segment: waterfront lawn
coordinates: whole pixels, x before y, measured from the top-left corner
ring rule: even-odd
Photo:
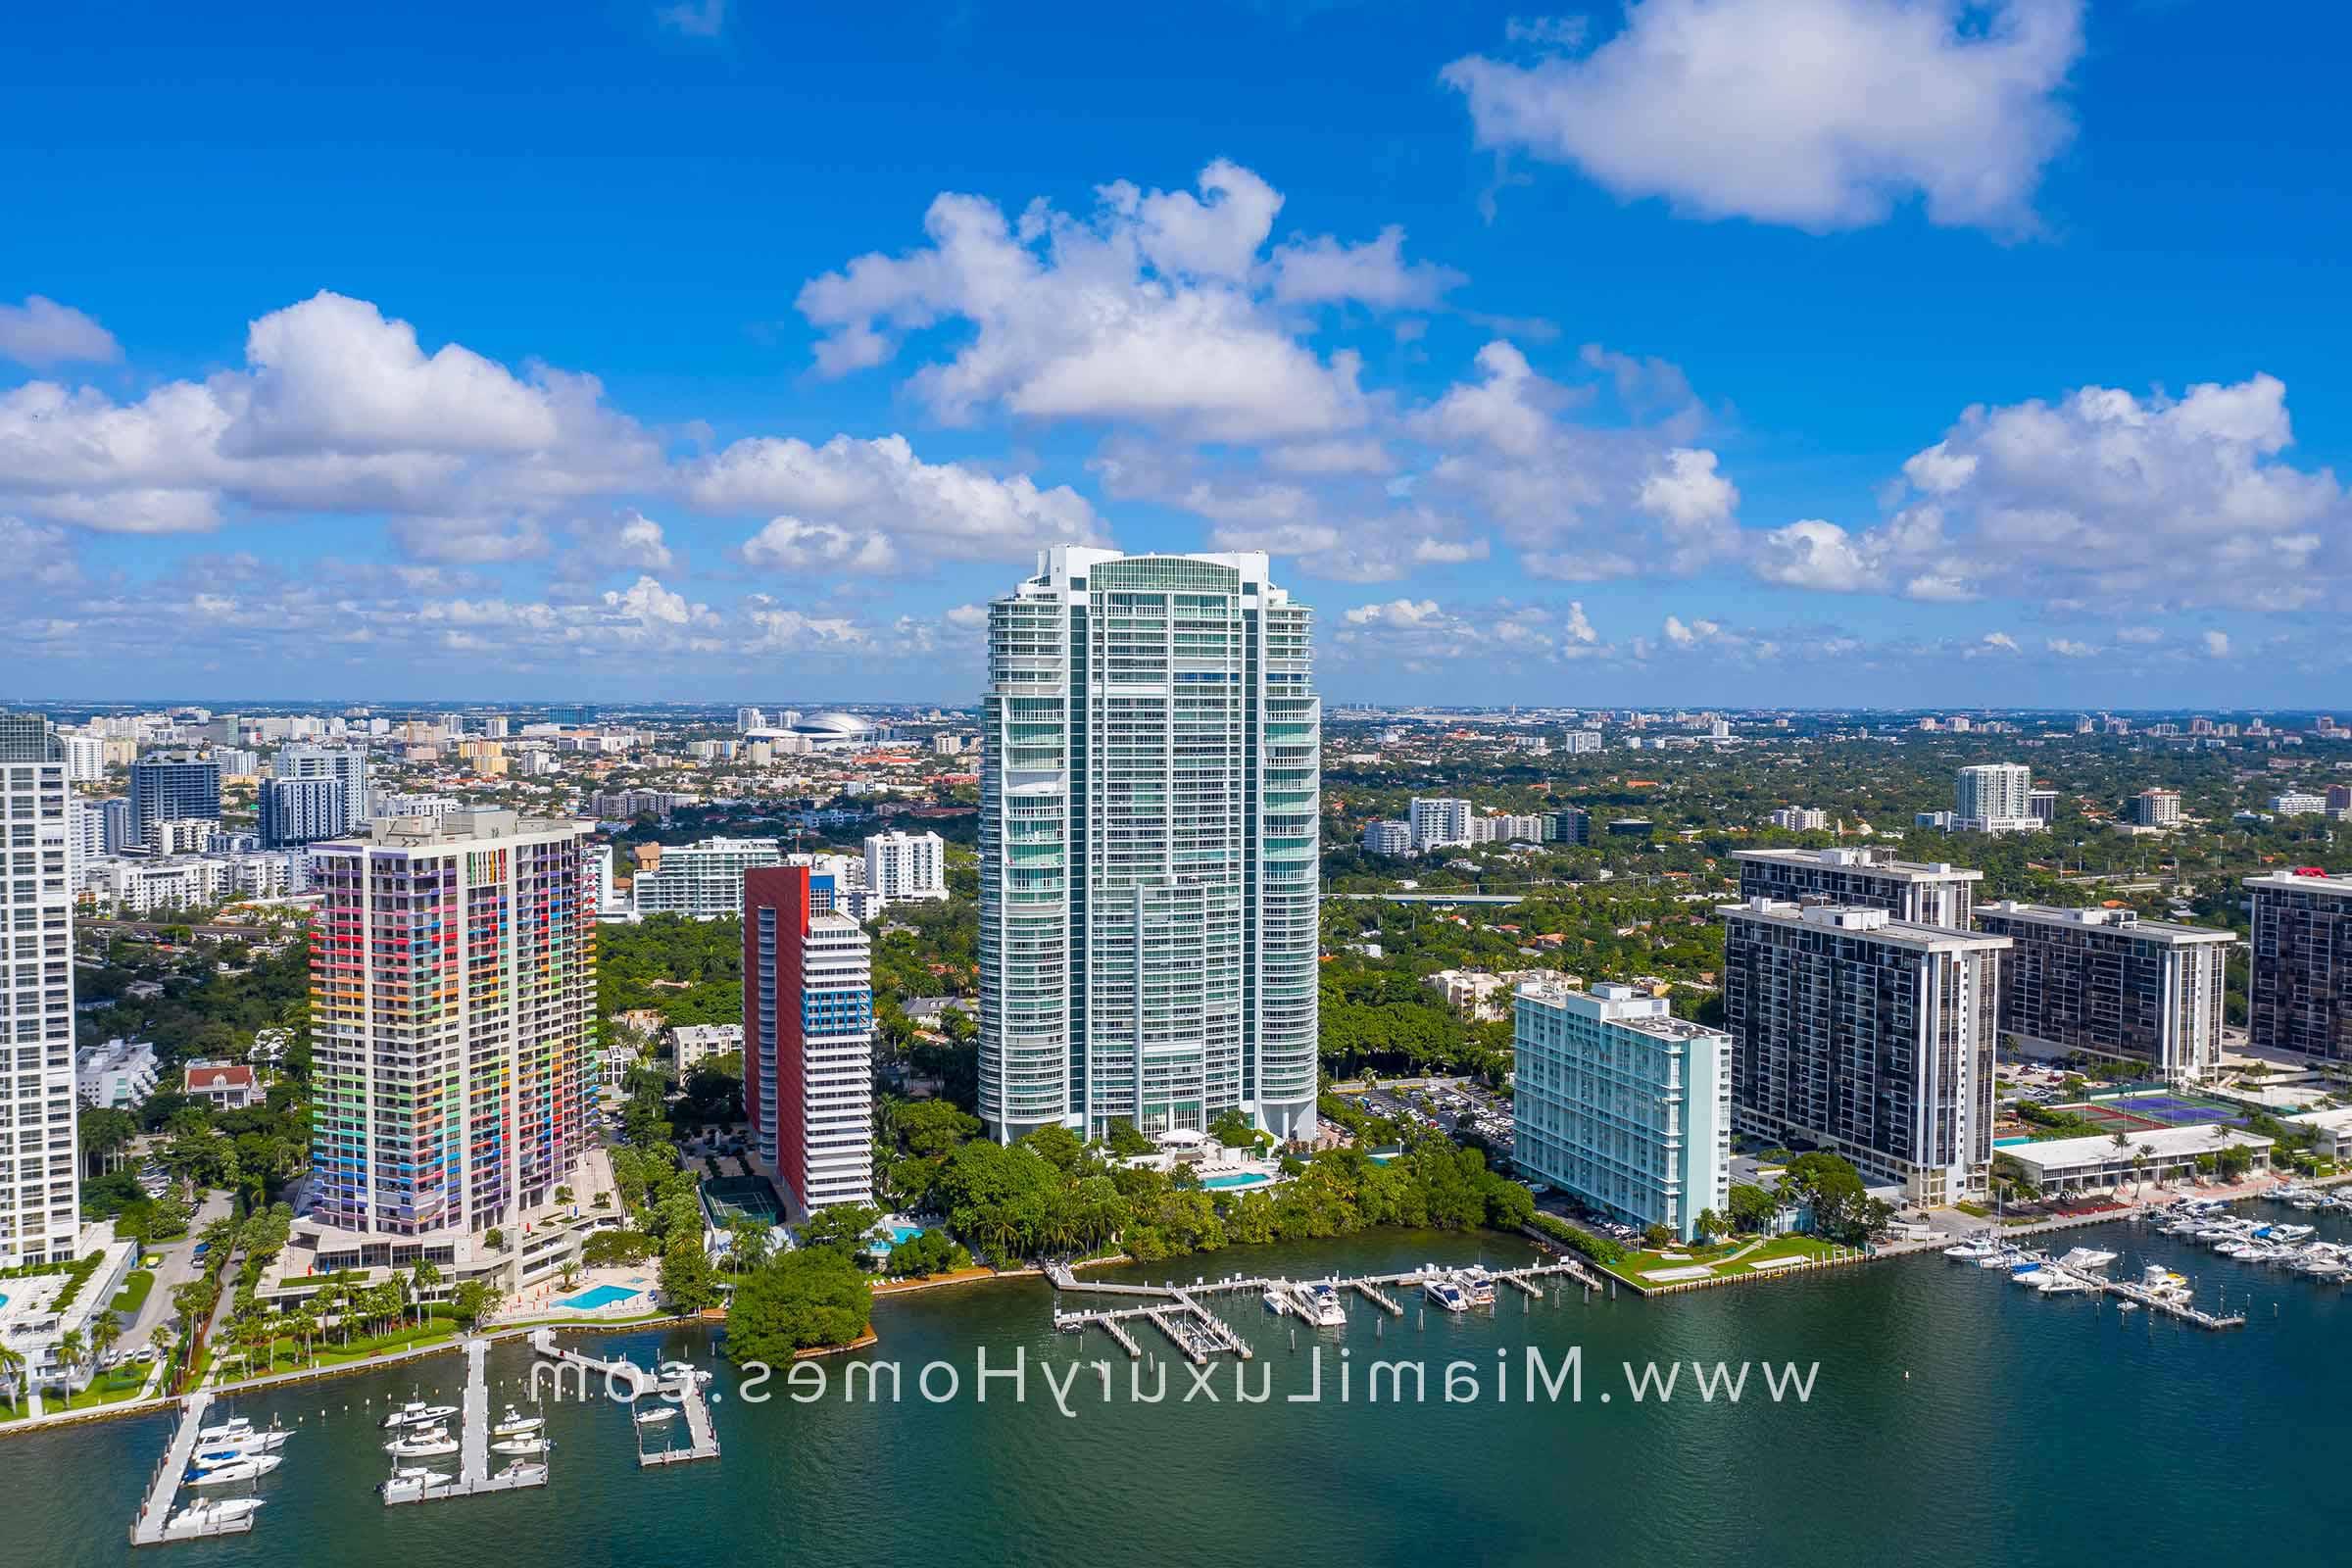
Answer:
[[[109,1309],[122,1319],[126,1327],[139,1310],[150,1294],[155,1278],[153,1271],[138,1269],[128,1274],[122,1289],[110,1303]]]
[[[42,1401],[43,1414],[90,1409],[135,1397],[144,1385],[148,1369],[142,1364],[125,1368],[117,1368],[98,1374],[88,1387],[67,1399],[60,1399],[51,1392],[44,1392]],[[21,1396],[13,1412],[5,1402],[0,1402],[0,1426],[30,1414],[27,1403]]]
[[[347,1346],[330,1339],[313,1339],[307,1359],[303,1343],[294,1337],[280,1337],[266,1348],[222,1345],[213,1359],[224,1383],[282,1372],[339,1368],[392,1353],[428,1347],[456,1338],[459,1327],[446,1306],[436,1302],[423,1326],[404,1325],[382,1334],[353,1337]]]
[[[1775,1268],[1756,1269],[1756,1265],[1786,1258],[1815,1259],[1830,1256],[1837,1250],[1834,1245],[1814,1237],[1790,1234],[1769,1238],[1759,1243],[1752,1239],[1706,1247],[1677,1246],[1655,1250],[1629,1251],[1618,1263],[1606,1266],[1607,1271],[1633,1284],[1653,1288],[1680,1281],[1645,1279],[1645,1274],[1704,1266],[1719,1278],[1758,1272],[1773,1273]],[[1667,1258],[1666,1251],[1688,1255]]]

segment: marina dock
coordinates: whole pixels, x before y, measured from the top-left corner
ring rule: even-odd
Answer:
[[[428,1487],[415,1495],[386,1494],[382,1498],[387,1507],[405,1502],[424,1502],[547,1485],[549,1468],[544,1459],[534,1461],[517,1459],[495,1472],[490,1469],[490,1427],[485,1363],[489,1341],[474,1338],[464,1345],[467,1360],[467,1382],[461,1401],[460,1473],[446,1485]]]
[[[636,1401],[652,1396],[675,1403],[687,1427],[688,1444],[650,1449],[643,1446],[643,1426],[637,1426],[640,1467],[650,1467],[720,1457],[720,1447],[707,1398],[698,1380],[691,1375],[668,1381],[625,1358],[600,1359],[560,1346],[552,1329],[540,1328],[528,1336],[533,1351],[561,1365],[572,1366],[601,1381],[629,1406],[634,1423]]]
[[[1433,1277],[1444,1277],[1452,1271],[1427,1266],[1408,1272],[1304,1281],[1239,1275],[1221,1281],[1198,1281],[1188,1286],[1152,1286],[1078,1280],[1067,1268],[1049,1268],[1048,1274],[1058,1290],[1073,1294],[1090,1293],[1136,1299],[1142,1304],[1088,1310],[1054,1310],[1054,1326],[1059,1331],[1077,1333],[1099,1327],[1109,1333],[1133,1358],[1143,1352],[1125,1325],[1139,1318],[1151,1321],[1194,1364],[1204,1364],[1214,1353],[1230,1353],[1248,1361],[1255,1352],[1228,1323],[1202,1303],[1201,1298],[1242,1293],[1272,1294],[1287,1301],[1324,1285],[1338,1292],[1351,1291],[1388,1315],[1402,1318],[1405,1308],[1382,1287],[1416,1289]],[[1562,1259],[1517,1269],[1489,1271],[1487,1278],[1509,1285],[1537,1300],[1544,1295],[1539,1280],[1557,1277],[1597,1285],[1590,1271],[1572,1260]]]
[[[255,1516],[251,1511],[232,1519],[195,1524],[172,1524],[171,1512],[197,1445],[197,1438],[214,1397],[209,1394],[199,1393],[187,1396],[171,1444],[157,1467],[138,1515],[131,1526],[130,1539],[133,1545],[150,1545],[243,1533],[252,1530]]]

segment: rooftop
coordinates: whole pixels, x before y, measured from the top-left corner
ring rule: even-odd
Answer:
[[[1895,920],[1885,909],[1834,905],[1799,905],[1758,897],[1743,903],[1718,906],[1718,914],[1727,919],[1755,919],[1788,926],[1813,926],[1834,929],[1847,936],[1914,948],[1922,952],[2003,951],[2013,946],[2010,938]]]
[[[2265,888],[2342,895],[2352,894],[2352,874],[2330,874],[2319,867],[2299,867],[2290,870],[2247,877],[2242,884],[2250,888]]]
[[[470,841],[580,836],[588,832],[593,824],[566,818],[526,817],[512,809],[475,808],[446,811],[430,816],[383,816],[370,819],[364,834],[355,834],[316,848],[321,850],[343,845],[410,848],[453,845]]]
[[[2237,940],[2230,930],[2141,919],[2134,910],[2098,907],[2073,907],[2033,905],[2011,900],[1977,906],[1978,917],[1996,916],[2055,926],[2101,927],[2132,939],[2171,945],[2227,944]]]
[[[2098,1163],[2119,1157],[2128,1160],[2144,1149],[2160,1159],[2171,1159],[2231,1148],[2270,1149],[2274,1141],[2261,1136],[2232,1129],[2222,1129],[2222,1136],[2216,1137],[2216,1124],[2143,1130],[2128,1134],[2129,1147],[2119,1149],[2112,1136],[2105,1134],[2006,1146],[1995,1152],[2013,1158],[2031,1173]]]
[[[1982,870],[1957,867],[1947,862],[1911,862],[1894,859],[1889,850],[1864,848],[1808,849],[1783,848],[1734,851],[1731,857],[1737,860],[1821,867],[1825,869],[1867,873],[1903,881],[1981,881]]]

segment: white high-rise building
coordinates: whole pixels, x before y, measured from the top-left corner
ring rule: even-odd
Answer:
[[[1769,813],[1772,826],[1794,831],[1825,831],[1831,826],[1829,812],[1820,808],[1786,807]]]
[[[874,910],[893,903],[940,901],[949,897],[945,876],[945,843],[936,832],[913,834],[899,831],[869,836],[865,839],[863,868],[865,890]]]
[[[1618,984],[1598,984],[1587,993],[1550,979],[1521,985],[1515,993],[1515,1164],[1520,1173],[1548,1183],[1638,1228],[1661,1223],[1683,1240],[1692,1239],[1700,1212],[1728,1213],[1732,1142],[1732,1037],[1722,1032],[1672,1016],[1668,1002]]]
[[[735,726],[739,734],[768,728],[767,715],[758,707],[742,707],[737,710]]]
[[[1463,799],[1415,798],[1410,801],[1407,818],[1415,850],[1423,851],[1465,846],[1473,842],[1471,802]]]
[[[744,875],[750,869],[781,863],[784,855],[777,840],[715,837],[685,846],[662,846],[658,866],[636,874],[631,898],[636,914],[676,913],[700,920],[742,913]]]
[[[103,778],[107,760],[107,744],[103,737],[91,735],[67,735],[59,737],[69,783],[95,782]]]
[[[1096,1137],[1120,1118],[1147,1132],[1199,1129],[1231,1108],[1284,1139],[1312,1136],[1317,1080],[1317,897],[1320,710],[1311,684],[1310,612],[1270,581],[1265,554],[1140,555],[1063,545],[1042,554],[1037,574],[992,604],[981,807],[980,1110],[993,1135],[1009,1140],[1056,1123]]]
[[[0,1268],[72,1259],[80,1228],[71,919],[74,893],[70,865],[65,752],[44,716],[0,712],[0,863],[7,867],[0,889],[0,1058],[9,1070],[0,1074]]]
[[[333,832],[353,832],[370,815],[368,755],[359,747],[331,748],[299,743],[281,748],[271,762],[274,777],[284,779],[332,778],[342,782],[342,822]]]
[[[2043,830],[2048,823],[2033,809],[2032,770],[2024,764],[1996,763],[1966,766],[1957,771],[1952,828],[1957,831],[2001,832]]]

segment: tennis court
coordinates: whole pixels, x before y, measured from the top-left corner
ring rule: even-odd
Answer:
[[[2053,1106],[2054,1110],[2079,1116],[2105,1131],[2140,1132],[2154,1130],[2177,1124],[2118,1109],[2115,1102],[2086,1103]]]
[[[724,1231],[738,1218],[750,1218],[773,1227],[783,1222],[783,1209],[777,1194],[768,1179],[757,1176],[711,1178],[703,1183],[700,1194],[703,1206],[713,1228]]]
[[[2246,1117],[2238,1109],[2225,1102],[2193,1096],[2156,1093],[2131,1096],[2101,1103],[2105,1106],[2134,1117],[2148,1118],[2162,1125],[2197,1125],[2221,1122],[2243,1126]]]

